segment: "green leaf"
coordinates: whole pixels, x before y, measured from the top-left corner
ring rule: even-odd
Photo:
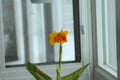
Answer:
[[[78,79],[82,74],[88,66],[90,64],[86,64],[86,65],[75,71],[63,77],[62,76],[62,80],[78,80]]]
[[[27,62],[26,67],[29,72],[37,79],[35,80],[52,80],[52,78],[50,77],[38,68],[37,69],[36,65],[29,62]]]
[[[34,77],[36,80],[46,80],[46,79],[42,77],[42,76],[37,73],[33,71],[29,71]]]

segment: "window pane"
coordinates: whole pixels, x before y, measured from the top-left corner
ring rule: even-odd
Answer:
[[[23,46],[24,48],[23,44],[23,40],[22,28],[22,26],[23,28],[21,20],[19,20],[19,23],[17,22],[15,17],[16,13],[13,12],[15,12],[14,5],[14,0],[2,0],[2,4],[4,4],[2,8],[3,12],[3,18],[4,34],[4,42],[5,46],[4,44],[5,48],[5,59],[6,63],[14,63],[18,64],[20,63],[24,63],[24,53],[23,49],[24,51]],[[16,17],[20,18],[19,16],[21,16],[21,14],[18,16]],[[19,7],[18,9],[20,9]]]
[[[68,42],[64,44],[63,53],[63,61],[76,61],[75,47],[74,40],[74,29],[73,10],[73,4],[72,0],[54,0],[50,3],[31,3],[31,1],[29,0],[24,1],[20,0],[9,0],[11,2],[9,4],[7,0],[2,0],[2,4],[4,4],[2,8],[3,8],[3,21],[4,35],[5,43],[4,41],[6,58],[5,58],[7,67],[8,66],[13,65],[24,65],[26,61],[30,61],[34,63],[52,63],[58,61],[59,53],[59,47],[57,43],[55,46],[51,46],[49,43],[48,39],[48,35],[53,31],[55,31],[68,30],[69,32],[68,38]],[[13,52],[13,56],[12,54]]]
[[[105,66],[107,66],[107,68],[109,68],[114,71],[117,72],[117,64],[116,49],[116,20],[115,16],[116,18],[115,11],[115,0],[100,0],[96,2],[97,16],[97,36],[98,52],[98,60],[99,66],[103,66],[101,67],[106,68]]]
[[[5,25],[4,30],[4,36],[5,40],[4,38],[6,45],[5,43],[6,50],[5,54],[6,53],[6,62],[14,60],[17,60],[18,58],[17,53],[16,55],[17,52],[16,46],[17,48],[16,40],[16,35],[14,34],[16,34],[14,21],[15,21],[13,11],[10,9],[13,9],[13,6],[10,5],[14,5],[13,4],[10,0],[8,4],[9,5],[3,5],[3,7],[7,7],[7,10],[3,9],[3,13],[6,13],[4,14],[3,15],[3,19],[4,17],[3,21],[4,27]],[[9,57],[8,59],[7,57],[8,55]],[[5,2],[5,1],[6,0],[2,1]],[[12,18],[13,20],[11,20]],[[12,55],[9,55],[10,54]]]

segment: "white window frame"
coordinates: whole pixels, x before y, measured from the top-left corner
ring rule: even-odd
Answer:
[[[104,7],[101,7],[105,5],[103,4],[102,0],[98,0],[100,1],[96,1],[96,9],[97,15],[96,13],[97,17],[96,15],[97,21],[96,19],[97,23],[97,38],[98,42],[97,40],[98,48],[98,63],[100,67],[101,67],[116,77],[117,77],[117,73],[114,69],[110,68],[111,66],[112,65],[106,63],[109,63],[109,60],[105,60],[104,57],[105,59],[105,53],[107,55],[106,58],[109,57],[109,54],[114,54],[115,53],[116,55],[116,49],[115,51],[116,47],[116,42],[115,43],[115,47],[114,44],[112,48],[109,44],[110,44],[113,42],[109,43],[107,39],[107,44],[105,41],[104,38],[105,35],[110,37],[108,34],[109,31],[107,31],[108,30],[112,29],[112,32],[110,34],[113,40],[114,38],[115,40],[112,41],[116,41],[116,38],[114,35],[117,35],[113,33],[116,31],[113,31],[117,29],[112,27],[116,26],[114,25],[114,21],[115,19],[114,18],[115,16],[113,13],[110,17],[112,17],[111,20],[112,18],[113,22],[109,23],[111,21],[107,21],[107,16],[109,15],[104,14],[106,15],[101,14],[103,13],[103,9]],[[114,8],[115,4],[114,2],[116,1],[109,0],[109,2],[113,4],[113,10],[115,7]],[[108,49],[109,47],[114,50],[114,53],[108,52],[111,50]],[[106,32],[106,33],[103,32],[103,28],[105,27],[106,28]],[[108,5],[106,5],[105,8],[107,8],[107,9],[104,10],[106,10],[109,8],[107,7],[111,7]],[[104,48],[106,48],[106,51],[104,51]],[[105,4],[108,3],[106,0]],[[112,24],[110,25],[108,27],[108,24]],[[105,46],[106,43],[107,46]],[[116,11],[111,11],[114,12]],[[111,14],[110,12],[109,14]],[[113,15],[114,15],[113,17],[112,15]],[[105,16],[105,20],[104,18]],[[104,19],[104,23],[103,21]],[[106,38],[108,39],[110,38]]]
[[[93,51],[94,55],[93,53],[94,57],[93,61],[94,63],[94,79],[97,80],[95,79],[100,80],[117,80],[118,78],[118,76],[117,76],[119,72],[112,69],[107,65],[104,63],[104,56],[103,52],[99,53],[97,52],[102,51],[103,51],[103,45],[101,44],[98,45],[102,45],[98,47],[97,44],[97,36],[99,36],[101,35],[97,35],[100,34],[102,34],[102,29],[100,27],[104,25],[102,20],[103,20],[101,16],[102,16],[102,10],[103,9],[99,8],[103,6],[101,5],[103,0],[91,0],[92,2],[92,9],[91,7],[92,11],[92,22],[93,20],[92,24],[93,28],[92,27],[93,33]],[[113,9],[114,8],[116,7],[115,3],[116,4],[113,0],[113,7],[114,5]],[[103,43],[102,41],[98,41],[98,43]],[[99,49],[100,50],[97,50],[97,46]],[[97,7],[98,5],[99,9],[95,7]],[[97,25],[99,29],[96,28]],[[99,31],[99,33],[97,34],[97,31]],[[116,15],[116,11],[114,11],[115,13]],[[118,54],[116,51],[116,55]],[[101,36],[100,39],[102,40],[104,39],[101,39]],[[111,28],[113,26],[112,24]],[[117,62],[119,62],[118,59]],[[116,17],[115,15],[114,17]]]

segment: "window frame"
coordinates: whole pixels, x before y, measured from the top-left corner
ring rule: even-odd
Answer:
[[[110,25],[109,26],[109,29],[108,26],[109,25],[107,24],[110,24],[110,22],[108,19],[108,15],[107,17],[108,14],[106,13],[108,10],[110,6],[107,6],[109,5],[105,3],[107,2],[108,4],[107,0],[105,1],[99,0],[100,1],[96,2],[96,9],[97,7],[96,12],[96,18],[97,18],[96,22],[97,26],[96,24],[97,30],[97,46],[98,50],[97,48],[98,53],[97,51],[98,55],[98,65],[102,68],[109,72],[110,73],[114,76],[117,77],[117,74],[114,68],[115,67],[110,66],[112,65],[110,64],[108,59],[110,59],[107,57],[112,57],[108,55],[110,54],[114,54],[111,50],[110,52],[111,48],[110,50],[111,47],[112,49],[116,54],[116,38],[115,36],[115,40],[111,41],[113,40],[109,39],[111,37],[108,35],[111,35],[114,40],[114,35],[116,35],[116,33],[110,33],[109,33],[111,30],[112,29],[112,32],[114,32],[113,30],[116,30],[116,28],[111,27],[114,25],[115,27],[114,22],[113,20],[113,24],[112,22],[111,25]],[[110,48],[110,46],[113,41],[115,45],[113,45],[113,49],[111,46]],[[113,15],[115,14],[111,12],[110,14]],[[113,19],[114,20],[114,18],[115,17],[111,16]],[[110,3],[114,3],[113,4],[115,3],[111,1]],[[114,9],[113,11],[115,12]],[[111,43],[109,42],[112,41]]]
[[[92,36],[93,40],[92,38],[93,42],[93,65],[94,63],[93,67],[94,73],[93,71],[94,79],[95,80],[119,80],[119,76],[119,75],[118,76],[118,77],[116,77],[110,73],[111,71],[110,72],[104,69],[104,67],[107,65],[103,66],[99,66],[99,65],[98,61],[99,63],[98,59],[98,55],[97,51],[98,53],[97,48],[97,30],[96,25],[97,27],[96,17],[96,0],[91,0],[92,3],[91,4],[92,9],[91,7],[92,14],[91,17],[92,15],[92,24],[93,28],[92,29],[93,33],[92,31],[93,38]],[[118,18],[117,16],[119,15],[120,17],[120,11],[118,15],[118,11],[119,9],[118,8],[120,5],[119,6],[120,1],[118,0],[115,2],[118,3],[115,7],[117,8],[116,11],[117,9],[116,13],[116,15],[117,13],[116,18]],[[120,35],[119,31],[120,33],[119,29],[120,31],[120,27],[118,30],[117,27],[119,26],[118,23],[116,29],[117,35],[119,33]],[[118,39],[118,35],[117,36],[117,45],[120,46],[119,42],[120,43]],[[119,56],[116,57],[118,58],[117,61],[119,64],[119,60],[118,59],[120,58],[120,56]],[[120,71],[118,70],[117,73],[117,74],[115,75],[120,74]],[[119,52],[117,51],[117,56],[118,55],[119,55]],[[118,19],[117,20],[117,22],[119,22]],[[117,49],[118,51],[118,46],[117,46]],[[119,67],[118,65],[118,68],[119,69],[120,65]],[[95,16],[93,16],[94,14]]]
[[[120,80],[120,49],[119,51],[120,44],[120,40],[119,36],[120,32],[120,0],[116,0],[116,28],[117,34],[116,32],[117,36],[117,62],[118,72],[118,76],[117,80]]]

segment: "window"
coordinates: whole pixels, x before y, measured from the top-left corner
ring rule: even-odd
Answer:
[[[80,35],[78,34],[80,29],[79,28],[79,19],[76,20],[73,15],[74,15],[73,4],[73,0],[60,0],[44,2],[36,2],[29,0],[24,1],[20,0],[9,0],[9,2],[8,4],[8,0],[2,0],[2,4],[3,17],[3,21],[4,45],[5,59],[7,68],[8,66],[17,65],[24,65],[26,61],[30,61],[34,63],[53,63],[58,61],[58,45],[55,45],[55,47],[50,46],[48,42],[48,36],[50,32],[55,31],[59,31],[62,29],[69,30],[68,43],[64,44],[63,55],[63,61],[66,62],[79,62],[80,60]],[[77,47],[77,49],[74,48]],[[78,24],[77,26],[75,25]]]
[[[116,35],[116,6],[115,8],[116,4],[115,5],[116,1],[114,0],[96,0],[96,23],[97,39],[97,57],[98,63],[97,63],[99,67],[103,69],[112,75],[112,76],[117,77],[117,50]]]
[[[42,63],[38,62],[38,60],[33,56],[31,48],[33,48],[35,42],[46,45],[39,50],[47,52],[43,49],[47,49],[49,51],[50,48],[54,53],[56,52],[57,54],[57,45],[55,45],[55,47],[51,49],[49,45],[45,43],[49,41],[42,40],[42,38],[40,37],[47,38],[47,36],[42,36],[44,35],[48,35],[49,32],[54,31],[54,30],[59,31],[59,28],[61,29],[62,22],[65,26],[62,28],[69,29],[72,37],[74,35],[74,39],[71,39],[72,46],[74,42],[74,49],[72,49],[74,52],[74,56],[72,56],[72,60],[67,58],[67,63],[62,65],[63,66],[62,68],[63,70],[61,74],[64,75],[75,70],[79,68],[83,65],[80,61],[81,59],[81,53],[79,52],[82,52],[84,57],[82,61],[85,64],[89,63],[90,57],[91,49],[91,45],[89,44],[91,41],[89,35],[91,35],[90,32],[89,21],[90,15],[90,11],[88,10],[90,7],[90,1],[88,0],[0,0],[0,26],[0,44],[1,42],[0,49],[0,54],[1,52],[0,61],[0,80],[34,80],[34,79],[27,71],[24,66],[24,63],[28,60],[32,60],[30,59],[34,58],[37,60],[33,60],[31,61],[35,63],[39,63],[42,65],[36,65],[45,72],[49,74],[53,79],[54,80],[56,79],[56,73],[55,68],[56,70],[56,64],[49,64],[48,60],[46,59],[51,59],[52,63],[54,63],[52,59],[56,60],[58,56],[55,53],[55,56],[50,56],[50,54],[45,53],[47,54],[41,55],[47,58],[43,59]],[[15,45],[16,46],[17,46],[15,51],[18,52],[14,60],[9,60],[5,62],[5,41],[5,30],[4,32],[6,26],[3,25],[6,25],[5,23],[9,23],[9,24],[8,28],[10,25],[14,25],[11,27],[14,28],[12,32],[16,33],[14,36],[17,42],[13,41]],[[90,70],[87,70],[82,78],[84,80],[90,80]],[[37,26],[41,25],[39,26],[46,26],[46,27],[40,27],[44,30],[48,30],[47,31],[42,31],[46,34],[41,34],[40,33],[41,37],[37,34],[42,32],[37,31],[37,29],[34,29],[34,27],[39,28],[41,28]],[[81,20],[81,24],[85,26],[82,27],[83,34],[80,35],[79,17]],[[6,14],[12,24],[11,24],[8,22],[10,21],[6,22],[5,14]],[[9,9],[3,9],[8,5],[6,4],[11,4],[11,6],[7,7]],[[29,40],[29,38],[31,38],[34,37],[36,41]],[[43,22],[40,25],[40,23],[36,22],[37,20]],[[70,9],[70,13],[62,13],[67,11],[69,12],[69,7]],[[37,25],[33,27],[33,25],[34,23],[38,23],[38,25]],[[46,60],[48,64],[43,65]],[[33,36],[28,36],[28,34],[30,35],[32,32]],[[31,19],[35,19],[33,18],[37,19],[36,21],[31,20]],[[50,20],[47,18],[52,18],[54,20]],[[69,18],[70,22],[68,21],[62,21],[64,20],[68,20]],[[33,35],[37,35],[37,39],[36,40],[35,36]],[[38,48],[41,46],[37,45],[36,47]],[[67,26],[69,23],[72,26]],[[53,27],[47,27],[47,26],[50,26],[53,25]],[[44,42],[39,42],[39,39]],[[40,52],[37,50],[36,54]],[[65,5],[65,4],[71,4],[66,6]],[[48,13],[53,16],[47,15]],[[43,16],[41,15],[45,15],[48,17]],[[7,10],[12,10],[10,12]],[[10,13],[8,13],[7,15],[6,11]],[[35,31],[36,31],[39,33],[35,33]],[[79,8],[80,10],[80,15],[79,12]],[[56,16],[56,15],[60,15],[61,16]],[[58,27],[60,28],[56,27],[56,26],[60,26]],[[80,46],[80,42],[82,43]],[[18,51],[22,51],[21,53]],[[49,24],[47,24],[45,23],[49,23]],[[54,23],[52,24],[50,24],[50,23]],[[71,37],[69,37],[69,38],[73,38]],[[42,1],[44,2],[39,2]],[[4,5],[2,4],[5,3]],[[33,15],[34,12],[34,17]],[[64,16],[66,15],[67,17]],[[20,28],[18,27],[21,26]],[[79,38],[81,37],[82,39]],[[7,43],[7,38],[6,41]],[[23,55],[22,57],[20,56]]]

